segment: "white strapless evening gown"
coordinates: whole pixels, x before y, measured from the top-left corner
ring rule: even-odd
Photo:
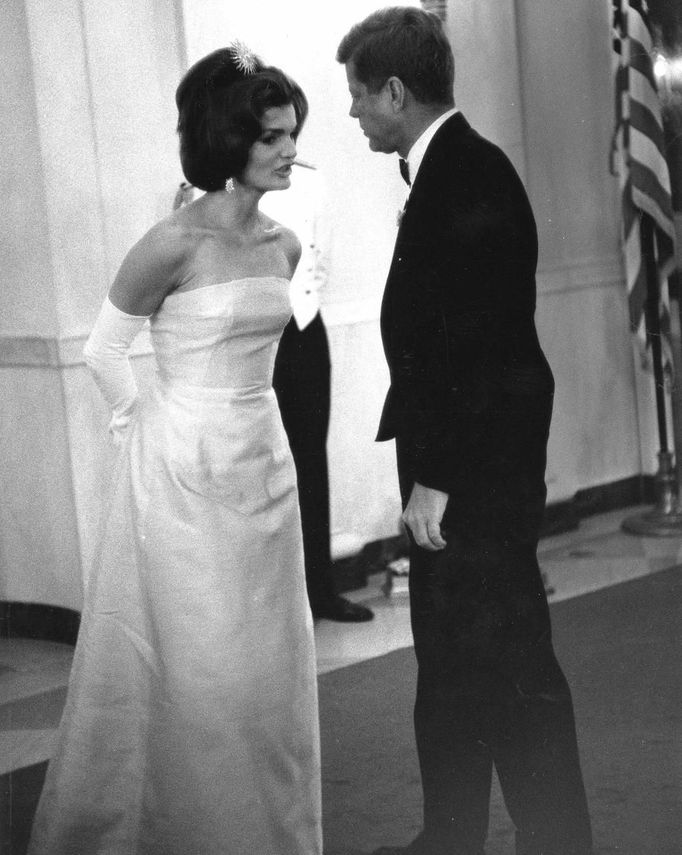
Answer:
[[[100,554],[88,586],[65,711],[33,829],[30,855],[319,855],[321,851],[320,767],[317,698],[312,621],[307,601],[294,465],[270,381],[277,343],[290,314],[287,279],[259,276],[171,294],[151,320],[151,337],[158,364],[157,384],[139,402],[118,461],[102,533]]]

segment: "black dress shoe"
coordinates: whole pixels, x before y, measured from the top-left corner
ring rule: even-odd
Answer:
[[[371,609],[361,605],[352,602],[341,596],[336,596],[325,604],[314,607],[312,611],[315,619],[325,618],[329,620],[341,622],[365,622],[373,619],[374,615]]]

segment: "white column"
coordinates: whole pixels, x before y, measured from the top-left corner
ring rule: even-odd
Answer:
[[[0,599],[33,601],[80,608],[82,581],[92,560],[106,474],[105,428],[106,412],[81,360],[82,345],[123,253],[160,216],[169,211],[179,175],[176,156],[174,92],[182,63],[177,8],[160,0],[120,0],[113,15],[94,0],[4,0],[0,13],[2,103],[0,109],[5,194],[0,234],[4,249],[0,310],[0,442],[5,450],[0,502]]]
[[[609,159],[614,120],[614,91],[609,4],[580,0],[567,4],[561,0],[546,0],[540,12],[534,0],[516,0],[517,21],[527,157],[527,182],[537,218],[540,245],[538,327],[558,384],[549,452],[550,497],[567,498],[580,488],[616,481],[655,468],[656,424],[652,403],[653,380],[649,375],[636,396],[638,379],[634,364],[619,240],[620,212],[617,178],[610,174]]]
[[[514,163],[521,176],[526,177],[526,151],[519,48],[516,35],[517,22],[514,0],[450,0],[445,24],[455,55],[455,92],[456,104],[478,131],[501,146]]]

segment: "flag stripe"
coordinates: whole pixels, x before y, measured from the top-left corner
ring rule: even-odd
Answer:
[[[671,217],[671,211],[670,194],[660,184],[657,177],[648,166],[638,160],[632,160],[630,164],[630,170],[632,182],[632,200],[636,207],[646,211],[655,219],[660,229],[672,237],[674,233],[674,228]]]
[[[659,206],[665,211],[669,219],[672,214],[670,198],[670,185],[669,172],[666,163],[654,141],[644,133],[640,128],[630,125],[629,144],[630,163],[638,162],[645,165],[649,171],[656,186],[669,200]],[[637,186],[634,180],[633,185]],[[670,230],[666,226],[666,231]]]
[[[622,229],[624,239],[627,240],[633,227],[639,228],[639,214],[638,210],[634,205],[632,201],[632,192],[630,180],[628,176],[628,182],[621,195]]]
[[[656,82],[650,55],[643,45],[637,42],[631,41],[631,46],[629,64],[631,69],[636,71],[648,80],[650,86],[655,90],[656,88]]]
[[[645,333],[645,329],[641,329],[644,321],[644,307],[647,292],[646,279],[643,268],[640,268],[638,276],[633,284],[628,297],[631,328],[633,332]]]
[[[662,128],[658,123],[650,108],[642,102],[637,100],[630,100],[630,126],[645,137],[648,145],[656,147],[656,151],[649,154],[650,161],[658,162],[665,166],[665,148]],[[665,177],[661,179],[662,185],[669,188],[669,174],[667,168],[663,171]]]
[[[639,218],[637,218],[636,225],[631,231],[624,243],[624,251],[626,263],[626,271],[628,290],[633,288],[643,269],[641,251],[639,223]]]
[[[659,98],[656,90],[652,89],[647,78],[635,69],[630,69],[628,74],[627,87],[624,93],[627,99],[628,113],[632,119],[634,106],[650,115],[647,121],[662,153],[664,151],[662,118]]]

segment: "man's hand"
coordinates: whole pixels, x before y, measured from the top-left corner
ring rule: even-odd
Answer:
[[[447,545],[441,533],[441,523],[448,501],[449,494],[436,489],[429,488],[415,482],[409,501],[402,516],[403,521],[410,530],[417,544],[421,547],[430,551],[439,551]]]

